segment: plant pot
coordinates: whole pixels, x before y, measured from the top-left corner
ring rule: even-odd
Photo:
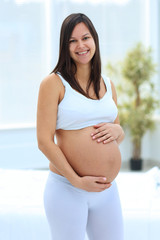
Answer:
[[[142,170],[142,163],[143,163],[142,159],[135,159],[131,158],[130,161],[130,169],[135,171],[139,171]]]

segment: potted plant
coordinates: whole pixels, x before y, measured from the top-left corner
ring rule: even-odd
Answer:
[[[153,130],[155,125],[153,118],[153,114],[155,110],[158,106],[158,102],[156,93],[154,85],[152,81],[152,77],[156,71],[156,66],[153,61],[152,56],[152,51],[151,47],[147,48],[140,43],[139,42],[136,46],[127,53],[123,61],[114,67],[111,63],[108,63],[107,68],[110,73],[115,74],[118,78],[119,84],[117,87],[119,99],[119,105],[118,103],[119,111],[119,115],[121,124],[124,128],[129,130],[130,135],[133,149],[132,156],[130,160],[130,168],[133,170],[141,170],[142,168],[141,148],[142,138],[148,130]]]

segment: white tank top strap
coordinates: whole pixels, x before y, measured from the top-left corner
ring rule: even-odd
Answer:
[[[102,77],[106,86],[107,90],[111,95],[112,97],[112,91],[110,79],[104,75],[102,75]],[[62,77],[60,73],[57,73],[57,74],[60,78],[62,82],[65,87],[70,87],[71,88],[70,84]]]
[[[60,73],[57,73],[57,74],[60,78],[64,86],[66,87],[70,86],[71,87],[69,83],[62,77]]]
[[[111,83],[110,79],[104,75],[102,75],[102,77],[107,88],[107,90],[110,94],[112,97],[112,92]]]

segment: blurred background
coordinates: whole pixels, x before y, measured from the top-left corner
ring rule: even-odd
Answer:
[[[99,36],[102,62],[102,73],[108,74],[105,67],[109,61],[114,65],[118,62],[123,60],[127,52],[140,42],[146,47],[152,47],[152,60],[156,65],[157,70],[151,79],[157,93],[160,97],[160,0],[0,0],[0,197],[0,239],[11,240],[36,240],[49,240],[49,231],[43,205],[43,192],[48,173],[48,161],[38,149],[36,137],[36,112],[39,87],[41,82],[53,69],[57,61],[58,56],[60,27],[65,17],[72,13],[80,12],[86,14],[92,21],[95,26]],[[160,235],[160,169],[160,108],[156,107],[151,117],[156,126],[154,131],[147,130],[142,139],[141,157],[144,161],[141,171],[131,171],[129,163],[132,156],[132,147],[131,138],[128,130],[125,131],[126,137],[120,148],[122,155],[122,167],[117,179],[124,216],[125,232],[125,240],[158,240]],[[114,83],[121,85],[121,80],[117,78]],[[122,84],[125,90],[126,86]]]
[[[142,42],[146,47],[151,46],[153,50],[153,59],[156,64],[158,70],[153,79],[157,91],[160,92],[160,73],[159,69],[160,65],[160,0],[51,0],[1,0],[0,3],[0,168],[48,168],[48,162],[42,154],[37,150],[36,133],[36,110],[39,86],[42,79],[50,73],[54,67],[57,61],[59,45],[59,36],[61,24],[65,17],[71,13],[78,12],[85,13],[93,22],[99,35],[103,69],[105,73],[105,67],[108,61],[115,62],[123,59],[127,51],[131,48],[138,42]],[[144,167],[149,166],[160,165],[160,150],[159,146],[160,126],[160,112],[157,107],[153,117],[156,124],[156,130],[152,132],[148,131],[143,138],[142,145],[142,157],[144,160]],[[130,139],[126,133],[126,140],[121,144],[122,162],[122,167],[128,169],[128,160],[131,156],[132,147],[130,143]]]

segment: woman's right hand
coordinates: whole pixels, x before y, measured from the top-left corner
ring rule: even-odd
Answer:
[[[84,177],[80,177],[79,182],[76,187],[80,188],[81,189],[85,190],[89,192],[99,192],[103,191],[111,186],[111,183],[107,182],[107,179],[104,177],[87,176],[82,176]]]

